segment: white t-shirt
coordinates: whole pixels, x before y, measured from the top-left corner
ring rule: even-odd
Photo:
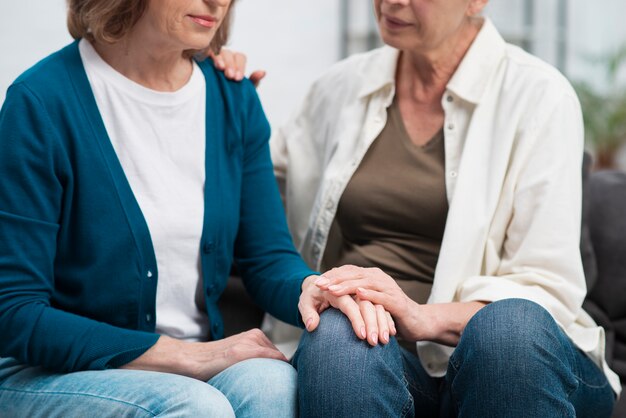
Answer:
[[[207,340],[209,332],[209,321],[204,309],[200,255],[200,243],[203,226],[205,167],[205,79],[198,65],[194,63],[192,76],[185,86],[174,92],[158,92],[139,85],[116,71],[101,58],[90,43],[83,39],[79,45],[80,54],[107,132],[150,230],[159,272],[156,305],[156,332],[180,339]]]

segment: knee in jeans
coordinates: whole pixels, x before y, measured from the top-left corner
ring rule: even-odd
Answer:
[[[465,357],[469,355],[491,363],[499,361],[508,362],[506,354],[531,357],[532,350],[540,350],[547,340],[553,338],[558,329],[555,321],[545,309],[534,302],[523,299],[506,299],[489,304],[479,311],[468,323],[457,348],[458,354]]]
[[[317,329],[309,333],[305,331],[299,349],[299,356],[306,355],[306,353],[315,353],[316,358],[326,353],[330,355],[336,354],[338,347],[342,352],[351,351],[353,355],[358,355],[359,347],[365,352],[367,348],[366,344],[356,336],[349,319],[340,311],[332,308],[323,312],[320,316],[320,322]]]
[[[255,397],[261,403],[288,403],[291,398],[295,404],[297,393],[297,373],[293,366],[288,363],[276,360],[266,359],[253,359],[245,361],[247,370],[248,381],[255,384],[250,389],[249,394]]]
[[[232,406],[224,394],[207,384],[199,381],[196,383],[188,384],[178,389],[177,393],[171,393],[163,399],[161,410],[156,412],[156,416],[161,417],[200,417],[231,418],[236,416]]]

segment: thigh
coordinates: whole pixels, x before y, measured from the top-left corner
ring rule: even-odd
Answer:
[[[219,390],[228,398],[238,418],[249,417],[295,417],[297,413],[297,372],[291,364],[277,360],[259,358],[240,362],[228,368],[211,379],[208,383]]]
[[[334,416],[349,417],[375,417],[388,416],[399,417],[428,416],[430,401],[436,397],[436,385],[423,371],[416,356],[400,349],[397,339],[392,338],[389,344],[373,347],[356,337],[349,321],[342,313],[334,309],[328,309],[322,313],[319,326],[315,331],[304,333],[293,361],[298,371],[300,413],[302,417]]]
[[[409,390],[414,401],[414,407],[417,417],[435,417],[439,415],[440,391],[443,379],[431,377],[426,371],[422,365],[418,355],[403,348],[401,348],[404,370],[404,375],[408,385]]]
[[[171,374],[145,371],[117,370],[90,371],[61,374],[49,372],[37,367],[24,367],[9,359],[1,359],[0,364],[0,375],[4,376],[0,384],[0,404],[3,408],[3,418],[26,417],[32,418],[77,417],[93,416],[122,418],[129,417],[235,417],[232,408],[226,397],[216,389],[205,383],[194,379]]]
[[[610,417],[615,403],[616,397],[605,375],[599,367],[583,352],[577,348],[570,341],[574,355],[574,363],[571,372],[576,377],[577,383],[575,388],[569,395],[569,399],[575,410],[576,417],[590,417],[588,418]]]
[[[583,353],[579,350],[545,309],[533,302],[521,299],[507,299],[486,305],[469,322],[450,360],[447,374],[444,405],[448,415],[475,416],[518,416],[539,417],[548,416],[571,417],[609,417],[613,402],[613,395],[607,379],[598,367]]]

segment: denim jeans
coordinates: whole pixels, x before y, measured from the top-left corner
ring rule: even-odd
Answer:
[[[295,369],[287,363],[268,359],[252,359],[235,364],[211,379],[208,384],[194,379],[172,374],[145,371],[123,370],[88,371],[64,374],[54,374],[38,368],[22,366],[13,359],[0,359],[0,418],[103,417],[119,418],[134,417],[173,417],[190,418],[215,417],[295,417],[297,413],[296,376]]]
[[[520,299],[510,299],[488,304],[470,320],[449,362],[446,377],[431,378],[423,368],[417,356],[401,348],[394,338],[389,344],[372,347],[357,338],[345,316],[336,310],[327,310],[322,315],[320,326],[313,333],[304,333],[293,361],[298,371],[299,400],[300,414],[304,417],[487,417],[609,417],[616,398],[603,372],[581,351],[569,339],[545,310],[535,303]]]

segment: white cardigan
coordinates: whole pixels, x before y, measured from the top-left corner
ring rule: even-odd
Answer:
[[[571,339],[603,369],[616,393],[621,390],[618,377],[608,367],[604,359],[605,332],[581,309],[586,287],[579,248],[581,221],[581,173],[583,149],[583,124],[579,102],[568,81],[552,67],[514,46],[506,44],[490,21],[486,20],[480,32],[448,85],[442,101],[444,113],[446,183],[449,212],[429,303],[500,300],[507,298],[526,298],[546,308]],[[292,120],[272,137],[272,156],[278,176],[286,179],[286,201],[288,221],[297,246],[312,268],[319,269],[340,196],[370,145],[385,126],[387,109],[396,93],[394,78],[399,52],[389,46],[347,59],[335,65],[313,85],[302,107]],[[418,342],[419,358],[432,376],[444,376],[453,349],[429,342]]]

